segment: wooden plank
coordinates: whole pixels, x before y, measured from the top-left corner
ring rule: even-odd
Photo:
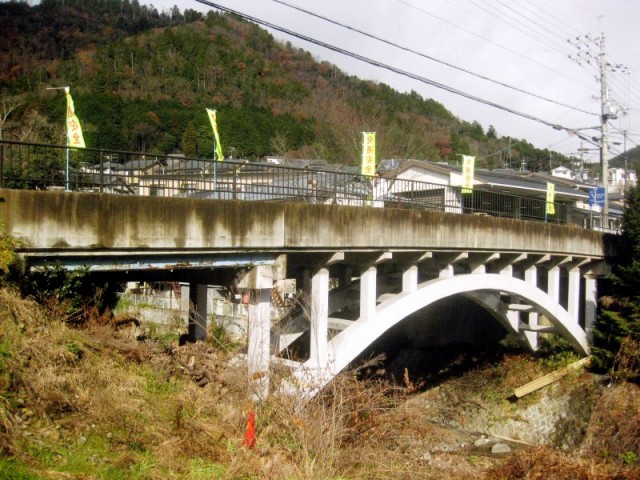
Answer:
[[[554,382],[565,376],[572,371],[580,367],[587,367],[591,359],[591,355],[571,364],[561,369],[557,370],[535,380],[513,390],[515,398],[520,398]]]

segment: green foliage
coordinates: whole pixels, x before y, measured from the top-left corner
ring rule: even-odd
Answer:
[[[558,335],[552,335],[543,339],[540,349],[539,363],[545,371],[551,371],[559,369],[579,360],[580,356],[576,354],[573,348],[565,338]]]
[[[30,471],[26,466],[22,465],[14,459],[11,459],[0,455],[0,480],[38,480],[40,477],[34,474],[30,473]]]
[[[623,216],[623,237],[626,242],[626,254],[622,271],[624,279],[628,282],[635,278],[640,271],[640,186],[636,185],[628,189],[625,195],[625,208]]]
[[[631,451],[627,451],[621,455],[621,459],[624,464],[627,465],[632,466],[640,462],[640,460],[635,452]]]
[[[0,286],[4,283],[16,281],[23,273],[24,269],[24,265],[21,259],[16,253],[16,249],[19,245],[19,241],[14,237],[3,232],[5,227],[0,223]]]
[[[23,294],[32,296],[42,303],[46,303],[52,299],[61,305],[66,305],[66,312],[70,313],[90,304],[95,304],[100,308],[103,300],[100,295],[104,285],[96,284],[89,274],[88,266],[68,271],[61,264],[57,263],[32,273],[26,276],[22,286]]]
[[[593,351],[597,366],[623,380],[640,382],[640,211],[640,188],[634,187],[627,190],[623,224],[623,238],[625,249],[621,256],[621,262],[611,279],[612,294],[605,298],[604,307],[598,317],[594,334],[595,339]]]

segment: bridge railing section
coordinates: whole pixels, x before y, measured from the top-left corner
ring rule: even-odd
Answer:
[[[552,214],[546,199],[495,192],[478,187],[467,193],[460,187],[386,176],[367,177],[360,175],[357,168],[326,165],[320,167],[277,165],[272,163],[235,160],[220,161],[97,149],[75,149],[62,146],[0,141],[0,188],[56,190],[154,196],[255,201],[292,201],[313,204],[328,204],[382,208],[428,209],[452,213],[495,216],[552,223],[570,224],[607,231],[619,231],[620,217],[612,214],[605,219],[601,214],[555,201]]]

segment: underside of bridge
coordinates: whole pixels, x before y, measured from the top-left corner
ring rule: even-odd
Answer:
[[[426,355],[430,349],[445,349],[455,345],[475,346],[502,343],[533,351],[537,350],[543,335],[561,335],[578,353],[587,354],[589,349],[588,337],[595,319],[596,279],[601,272],[602,264],[591,259],[560,256],[481,252],[429,252],[411,255],[386,252],[370,252],[366,254],[335,254],[316,257],[322,261],[314,265],[301,264],[294,255],[289,263],[289,275],[295,275],[303,306],[297,313],[271,326],[271,349],[281,361],[293,369],[295,387],[313,394],[344,369],[376,352],[384,352],[388,359],[389,373],[397,376],[408,364],[408,351],[414,366],[420,364],[420,351]]]
[[[362,375],[375,374],[402,383],[406,374],[415,383],[428,379],[431,386],[436,379],[463,368],[468,369],[478,360],[490,360],[507,349],[526,350],[526,346],[521,344],[516,336],[512,335],[487,311],[471,299],[463,295],[452,295],[411,314],[386,332],[369,346],[353,361],[352,365],[363,365],[375,358],[380,360],[371,367],[365,370]]]
[[[245,292],[248,305],[248,353],[250,374],[259,384],[255,389],[260,397],[267,394],[269,365],[275,361],[290,368],[295,382],[288,386],[312,395],[343,370],[381,352],[385,354],[387,374],[399,380],[406,369],[413,377],[451,366],[434,363],[436,358],[446,360],[452,351],[484,349],[484,355],[505,346],[531,351],[538,349],[541,335],[561,335],[580,353],[587,354],[589,349],[588,337],[595,318],[596,278],[604,273],[603,262],[586,257],[516,253],[448,251],[428,252],[350,252],[294,253],[276,256],[217,256],[186,264],[168,261],[152,265],[130,260],[114,266],[113,259],[93,263],[92,272],[112,281],[173,281],[189,283],[189,336],[194,341],[207,336],[207,285],[221,285],[241,295]],[[272,308],[272,301],[280,283],[295,280],[298,306],[279,319]]]

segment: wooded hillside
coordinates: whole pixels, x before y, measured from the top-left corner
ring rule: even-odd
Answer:
[[[60,92],[46,90],[52,86],[70,86],[78,116],[83,126],[88,147],[168,154],[179,151],[194,157],[212,157],[213,151],[212,136],[205,109],[215,107],[225,156],[256,159],[269,155],[326,160],[348,164],[359,163],[362,131],[377,131],[378,158],[409,158],[458,161],[460,153],[477,155],[477,167],[518,167],[524,158],[530,170],[547,170],[568,160],[560,155],[537,149],[524,140],[500,138],[493,127],[458,120],[442,104],[413,92],[401,94],[384,84],[363,81],[342,72],[330,63],[317,61],[310,53],[279,41],[258,26],[229,15],[210,12],[205,16],[193,10],[162,12],[129,0],[43,0],[37,7],[14,1],[0,4],[0,24],[6,40],[0,46],[0,138],[36,142],[64,144],[64,98]]]

